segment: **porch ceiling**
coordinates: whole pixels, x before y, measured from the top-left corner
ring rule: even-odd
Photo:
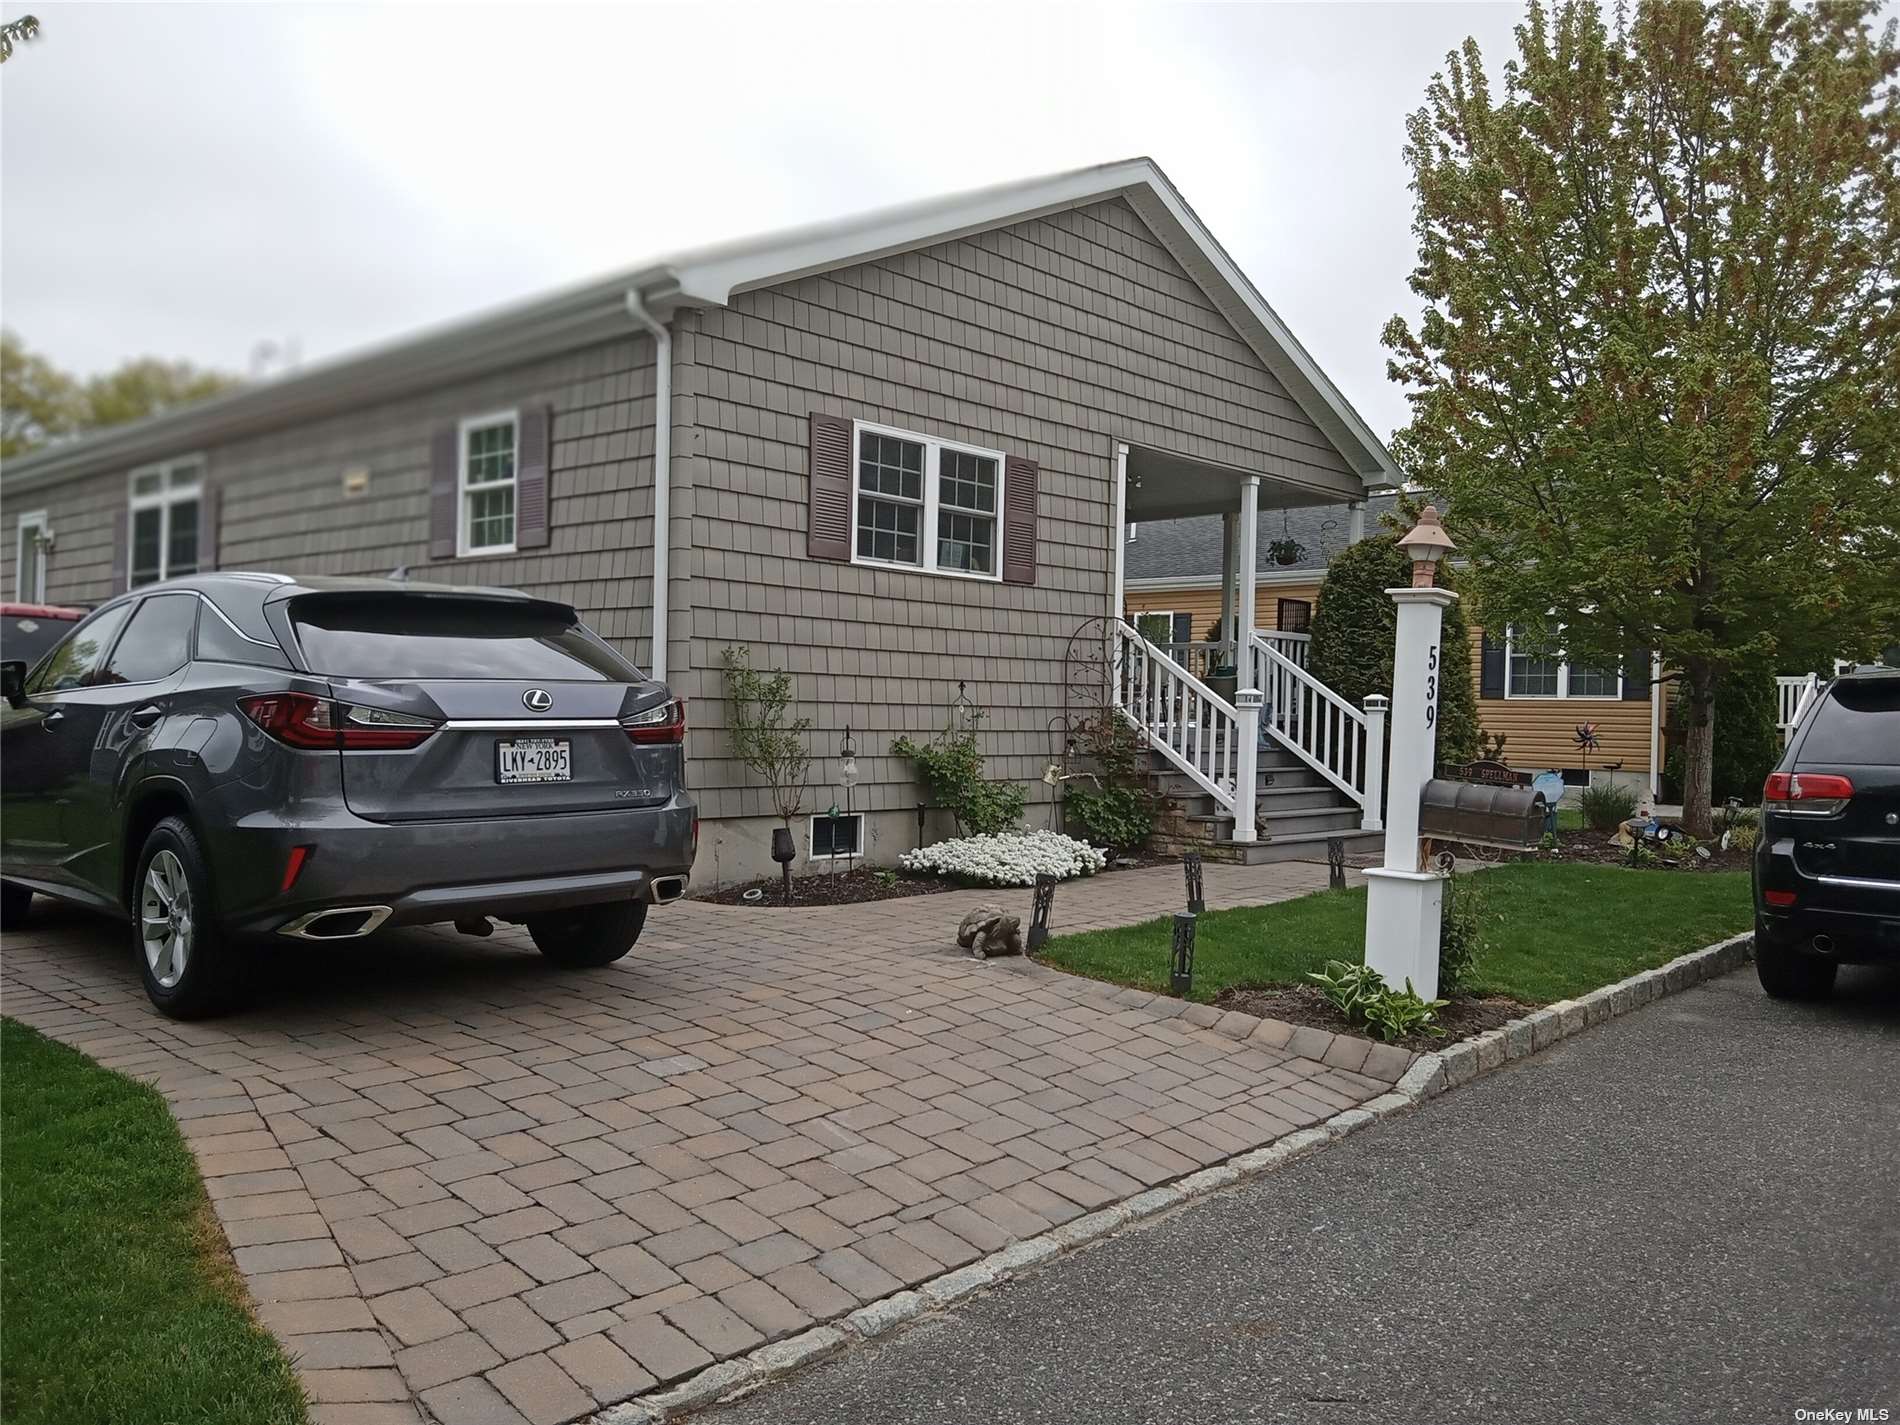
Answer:
[[[1251,473],[1232,467],[1208,463],[1153,448],[1129,447],[1125,518],[1130,521],[1156,521],[1239,511],[1243,480]],[[1308,489],[1261,475],[1259,509],[1264,510],[1313,505],[1336,505],[1347,497],[1336,492]]]

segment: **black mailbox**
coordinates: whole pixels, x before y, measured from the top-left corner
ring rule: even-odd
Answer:
[[[1517,849],[1538,845],[1543,835],[1547,812],[1545,797],[1524,787],[1491,785],[1434,779],[1425,784],[1421,801],[1419,831],[1422,837]]]

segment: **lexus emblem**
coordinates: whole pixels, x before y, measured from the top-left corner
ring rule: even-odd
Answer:
[[[530,710],[536,712],[545,712],[552,706],[552,696],[547,690],[540,688],[530,688],[523,693],[523,704]]]

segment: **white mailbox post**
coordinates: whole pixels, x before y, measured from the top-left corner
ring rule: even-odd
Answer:
[[[1439,693],[1442,676],[1441,636],[1443,613],[1459,596],[1434,584],[1435,566],[1454,546],[1434,507],[1427,505],[1416,527],[1398,542],[1413,556],[1413,585],[1386,591],[1398,604],[1383,865],[1367,871],[1368,887],[1365,962],[1397,990],[1409,980],[1416,993],[1428,1000],[1437,996],[1443,879],[1422,867],[1418,831],[1422,790],[1434,771]]]

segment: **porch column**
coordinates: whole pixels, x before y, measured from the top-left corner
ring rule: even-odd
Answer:
[[[1239,717],[1234,839],[1238,844],[1256,841],[1257,753],[1264,696],[1258,678],[1252,644],[1256,615],[1257,547],[1259,479],[1250,475],[1242,486],[1239,539],[1240,581],[1236,622],[1238,690],[1234,700]]]
[[[1115,449],[1112,587],[1110,591],[1111,606],[1109,616],[1111,625],[1124,616],[1125,602],[1126,506],[1126,482],[1129,447],[1119,443]]]
[[[1222,515],[1222,543],[1220,620],[1218,641],[1232,638],[1235,597],[1234,549],[1237,516],[1230,512]]]
[[[1364,537],[1364,529],[1365,507],[1362,501],[1349,502],[1349,543],[1354,544],[1362,541]]]
[[[1241,493],[1239,544],[1239,590],[1237,616],[1237,639],[1239,646],[1239,659],[1237,663],[1241,687],[1254,686],[1251,650],[1257,615],[1257,546],[1260,480],[1258,476],[1249,476],[1244,482]]]

